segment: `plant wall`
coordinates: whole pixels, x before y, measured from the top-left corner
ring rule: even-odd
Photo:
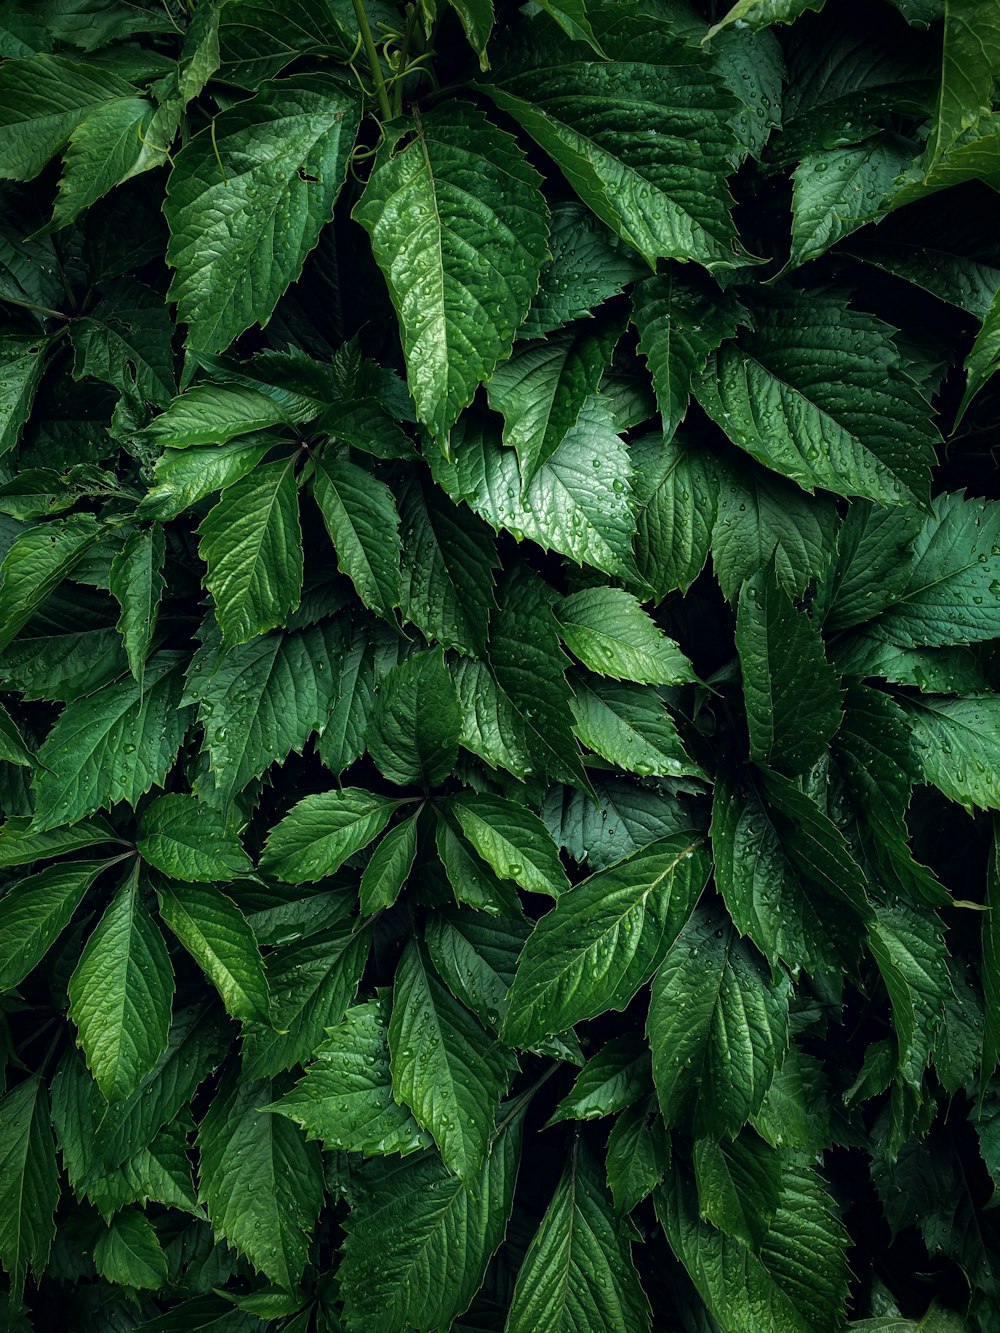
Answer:
[[[1000,895],[992,814],[1000,805],[1000,505],[991,500],[1000,382],[1000,10],[992,0],[740,0],[728,13],[711,0],[418,0],[6,0],[0,7],[0,804],[0,1258],[7,1329],[405,1333],[811,1333],[996,1329],[1000,1147]]]

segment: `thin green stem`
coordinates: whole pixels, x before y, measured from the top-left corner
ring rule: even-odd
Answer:
[[[365,12],[363,0],[353,0],[361,37],[374,82],[382,116],[387,121],[392,119],[393,114],[383,76],[373,35]]]
[[[62,312],[34,303],[9,296],[5,296],[0,299],[5,303],[14,305],[43,315],[47,317],[64,321],[69,320],[70,316]]]
[[[404,29],[401,52],[400,74],[393,88],[393,116],[399,116],[402,111],[405,78],[408,71],[408,62],[410,47],[418,17],[418,5],[414,2],[408,12]]]

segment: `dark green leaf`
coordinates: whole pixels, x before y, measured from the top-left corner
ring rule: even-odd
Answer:
[[[373,761],[387,779],[399,786],[418,784],[426,789],[439,785],[452,773],[457,753],[462,721],[460,705],[451,677],[444,663],[442,651],[415,653],[380,679],[366,738],[369,752]]]

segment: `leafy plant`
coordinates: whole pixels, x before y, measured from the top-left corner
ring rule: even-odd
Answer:
[[[0,1242],[5,1328],[511,1333],[815,1333],[996,1328],[1000,1151],[1000,908],[995,811],[1000,808],[1000,504],[987,497],[1000,410],[1000,18],[993,0],[741,0],[725,13],[711,0],[197,0],[5,0],[0,6],[0,674],[0,1054]]]

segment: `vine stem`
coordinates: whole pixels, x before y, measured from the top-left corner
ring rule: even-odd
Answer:
[[[385,121],[392,120],[392,110],[381,69],[373,35],[364,8],[363,0],[352,0],[359,25],[359,30],[375,85],[381,113]]]
[[[413,3],[407,15],[402,44],[402,67],[393,90],[393,111],[395,116],[399,116],[402,111],[405,77],[407,70],[407,64],[410,45],[418,19],[418,5]]]

